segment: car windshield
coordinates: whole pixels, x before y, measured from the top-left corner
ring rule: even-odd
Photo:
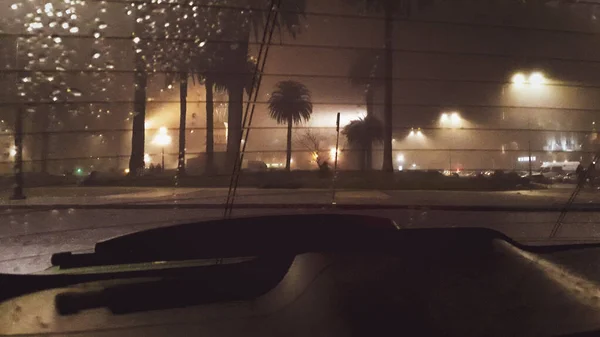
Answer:
[[[594,209],[600,199],[595,174],[599,140],[596,123],[600,105],[596,75],[600,59],[596,11],[599,1],[493,0],[489,1],[429,0],[406,1],[360,0],[0,0],[0,272],[21,274],[40,271],[50,266],[50,255],[61,251],[90,251],[98,241],[145,229],[217,218],[275,214],[328,213],[366,214],[392,218],[401,228],[484,227],[495,229],[523,243],[596,241]]]

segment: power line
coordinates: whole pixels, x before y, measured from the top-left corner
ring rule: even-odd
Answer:
[[[576,129],[549,129],[527,128],[492,128],[480,127],[458,128],[436,127],[432,126],[418,127],[424,131],[429,131],[466,132],[470,131],[485,132],[522,132],[543,133],[547,132],[558,133],[578,133],[582,134],[597,133],[597,131]],[[23,132],[23,136],[30,136],[72,134],[93,134],[128,133],[133,132],[133,129],[123,129],[86,129],[68,130],[46,131]],[[242,128],[246,130],[287,130],[287,126],[253,126]],[[337,129],[335,126],[295,126],[293,130]],[[413,126],[394,126],[393,129],[395,132],[402,131],[410,131],[416,128]],[[202,131],[207,130],[207,127],[186,127],[186,131]],[[11,132],[0,133],[0,137],[10,137],[15,134]],[[159,130],[158,128],[146,128],[145,132],[155,132]],[[213,130],[223,131],[227,129],[223,127],[213,128]],[[178,132],[180,128],[170,128],[169,130],[173,132]]]
[[[393,53],[441,55],[466,56],[473,57],[508,58],[515,59],[521,59],[522,55],[496,53],[433,50],[421,50],[402,48],[392,48]],[[380,51],[384,48],[353,46],[339,46],[319,44],[282,43],[272,44],[272,47],[315,49],[343,50],[352,51]],[[599,64],[600,60],[536,55],[535,59],[562,62]],[[154,37],[150,38],[139,38],[143,41],[159,42],[163,41],[172,42],[195,42],[196,39]],[[62,39],[83,39],[98,40],[93,36],[89,35],[71,34],[53,34],[52,37],[59,37]],[[38,37],[38,35],[32,34],[21,34],[0,32],[0,38],[17,38]],[[102,39],[109,40],[114,40],[131,41],[132,37],[108,36],[103,36]],[[206,43],[218,43],[227,44],[240,42],[233,40],[212,40],[208,39]],[[250,41],[249,45],[256,46],[260,45],[259,43]]]
[[[446,104],[426,103],[393,103],[392,106],[400,107],[413,108],[459,109],[500,109],[523,110],[537,110],[558,111],[592,113],[596,113],[600,112],[600,108],[596,109],[590,108],[581,108],[538,106],[499,105],[487,104],[472,104],[450,103]],[[93,105],[112,105],[133,104],[135,101],[127,100],[120,100],[110,101],[99,100],[95,101],[55,101],[15,102],[0,102],[0,106],[26,106],[30,107],[41,106],[51,106],[58,105],[62,106]],[[350,106],[359,106],[364,107],[365,103],[360,101],[354,102],[335,102],[312,102],[313,106],[317,105]],[[164,100],[148,100],[146,104],[180,104],[180,101]],[[188,100],[187,104],[194,104],[207,103],[207,100]],[[215,100],[214,104],[231,103],[227,100]],[[372,106],[383,106],[384,102],[373,102]],[[255,104],[269,104],[268,101],[259,101]],[[63,110],[62,112],[68,113],[69,111]]]
[[[452,83],[475,84],[483,84],[504,86],[511,85],[511,81],[486,80],[478,79],[464,79],[442,78],[398,77],[393,77],[392,80],[398,82],[415,82],[438,83]],[[0,70],[0,73],[21,73],[25,72],[42,73],[106,73],[135,74],[136,70],[82,70]],[[302,78],[329,79],[334,79],[349,80],[354,77],[346,75],[308,74],[264,73],[260,76],[267,77]],[[600,84],[575,84],[555,82],[555,83],[550,82],[543,85],[545,87],[583,88],[584,89],[600,89]],[[384,81],[383,77],[358,77],[358,79],[362,79],[374,81]],[[152,73],[164,74],[179,73],[175,71],[155,71]],[[224,72],[224,74],[230,75],[241,74],[237,73]]]
[[[406,18],[396,16],[391,19],[395,22],[401,22],[411,24],[429,24],[466,27],[488,28],[501,29],[536,31],[547,33],[557,33],[573,35],[582,35],[591,36],[600,35],[600,33],[579,30],[557,29],[538,27],[531,27],[511,25],[490,24],[480,23],[434,20]],[[136,0],[132,1],[108,0],[91,0],[94,2],[104,1],[108,3],[114,3],[126,5],[133,4],[141,4],[150,5],[154,7],[172,7],[177,6],[205,8],[213,9],[238,11],[242,9],[251,11],[268,13],[270,9],[257,7],[224,5],[214,4],[206,5],[188,1],[186,2],[163,2],[159,4],[148,1],[144,1]],[[306,12],[283,10],[277,11],[281,13],[331,18],[359,19],[385,21],[385,16],[370,15],[346,14],[320,12],[304,11]]]

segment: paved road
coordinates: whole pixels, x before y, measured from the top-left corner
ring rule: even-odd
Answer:
[[[95,242],[134,231],[168,225],[222,217],[222,209],[217,208],[226,198],[227,190],[221,189],[116,188],[58,188],[54,189],[35,189],[27,191],[30,198],[24,201],[14,202],[3,199],[0,209],[0,272],[27,273],[41,270],[48,267],[51,254],[62,251],[82,251],[92,249]],[[316,190],[275,190],[241,189],[237,201],[249,207],[234,209],[234,216],[292,213],[325,212],[368,214],[390,218],[402,226],[408,228],[477,226],[493,228],[519,240],[532,243],[545,242],[559,214],[548,210],[535,212],[482,210],[472,211],[462,209],[458,211],[430,208],[394,208],[351,210],[330,207],[331,197],[330,191]],[[563,205],[569,195],[570,189],[553,189],[544,191],[498,192],[385,191],[339,191],[336,198],[337,205],[360,204],[391,206],[396,205],[477,205],[528,206]],[[565,219],[563,227],[558,236],[560,242],[600,241],[600,212],[571,212]],[[577,203],[595,205],[600,203],[600,194],[585,190],[578,199]],[[158,209],[154,204],[174,206]],[[122,205],[141,208],[137,209],[122,209]],[[255,209],[252,205],[271,205]],[[284,209],[280,204],[289,204]],[[315,204],[324,206],[315,209]]]

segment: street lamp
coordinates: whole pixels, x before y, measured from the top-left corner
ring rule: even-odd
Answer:
[[[335,158],[337,153],[337,156],[339,159],[340,153],[339,149],[337,149],[337,152],[335,147],[331,147],[329,153],[330,158]]]
[[[444,128],[449,128],[451,133],[451,138],[449,153],[449,166],[450,166],[449,170],[452,171],[452,146],[454,142],[454,129],[462,126],[462,119],[459,113],[455,111],[456,112],[451,112],[447,113],[445,112],[441,114],[439,121],[440,126]]]
[[[398,154],[396,158],[397,163],[398,165],[398,169],[399,171],[403,171],[405,159],[405,156],[402,154]]]
[[[165,169],[164,154],[164,150],[165,146],[171,144],[172,138],[168,135],[168,131],[166,127],[165,128],[164,126],[159,128],[158,132],[154,137],[152,141],[153,144],[156,145],[161,146],[161,161],[162,165],[161,169],[163,173]]]
[[[460,127],[462,123],[462,119],[459,113],[457,112],[452,112],[450,113],[443,113],[441,114],[439,122],[441,126],[446,127]]]
[[[514,74],[511,79],[512,85],[517,89],[525,89],[526,85],[528,85],[532,88],[539,88],[546,84],[547,80],[544,74],[538,71],[536,71],[531,73],[528,77],[524,74],[519,72]],[[532,176],[532,164],[531,141],[531,125],[531,116],[529,116],[528,121],[528,130],[529,135],[528,139],[529,175]],[[537,92],[537,90],[534,91]]]
[[[513,75],[511,80],[512,84],[518,87],[520,87],[527,83],[527,79],[525,75],[521,73],[517,73]]]
[[[529,83],[533,86],[540,86],[544,84],[545,84],[546,80],[544,75],[542,73],[538,72],[535,72],[531,74],[529,78]]]
[[[423,132],[422,132],[421,128],[419,128],[416,130],[413,128],[411,128],[411,132],[410,130],[408,137],[412,138],[416,136],[416,137],[421,138],[425,137],[424,136]]]

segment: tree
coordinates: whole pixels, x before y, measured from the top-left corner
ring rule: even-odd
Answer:
[[[252,56],[247,56],[246,65],[242,73],[235,74],[234,77],[228,70],[229,65],[227,57],[223,57],[228,53],[229,46],[216,42],[218,43],[211,43],[207,48],[211,56],[207,58],[202,58],[197,61],[198,77],[203,79],[206,93],[206,124],[207,128],[206,139],[206,151],[207,159],[206,166],[207,172],[214,172],[215,167],[214,160],[214,92],[225,92],[236,83],[241,80],[244,84],[244,88],[249,95],[255,83],[254,78],[256,67],[256,61]]]
[[[180,117],[178,163],[177,172],[178,176],[185,174],[185,136],[187,108],[187,98],[188,78],[201,80],[195,76],[201,72],[197,68],[197,59],[211,56],[204,48],[207,40],[221,29],[210,21],[214,15],[209,6],[184,6],[176,5],[169,7],[169,13],[163,5],[145,3],[135,4],[129,4],[128,15],[135,13],[135,26],[132,40],[135,53],[134,101],[134,114],[132,144],[132,152],[130,162],[130,172],[135,175],[143,169],[145,122],[145,118],[148,72],[164,71],[166,84],[179,83],[180,97]]]
[[[350,71],[349,77],[352,85],[364,88],[367,117],[373,116],[374,110],[374,99],[375,89],[382,84],[381,80],[384,76],[383,68],[381,65],[381,52],[362,52],[352,65]],[[370,144],[366,150],[366,167],[369,171],[372,167],[372,147]]]
[[[146,28],[143,22],[145,16],[150,14],[148,5],[141,4],[139,8],[134,4],[130,4],[130,11],[135,11],[136,22],[134,24],[133,42],[134,42],[134,79],[134,92],[133,115],[132,129],[131,150],[131,154],[129,164],[129,174],[133,176],[140,175],[145,166],[144,160],[145,146],[145,125],[146,103],[147,94],[146,92],[148,77],[147,70],[148,72],[147,58],[150,54],[143,49],[148,49],[148,42],[140,39],[144,35]]]
[[[287,32],[294,38],[300,30],[300,24],[306,11],[307,0],[222,0],[219,4],[225,7],[232,6],[243,10],[221,10],[219,15],[214,16],[216,25],[222,30],[224,40],[232,42],[227,44],[231,48],[225,56],[228,72],[232,74],[231,79],[228,84],[228,114],[227,167],[231,167],[239,155],[241,142],[244,93],[244,89],[247,85],[245,79],[234,75],[246,72],[251,33],[254,32],[256,40],[260,41],[259,36],[263,33],[265,24],[270,16],[272,5],[277,11],[277,17],[276,26],[281,34],[282,29]]]
[[[382,170],[388,172],[393,172],[392,146],[393,98],[393,28],[394,16],[398,15],[406,17],[410,17],[413,12],[422,8],[425,6],[433,4],[436,0],[345,0],[348,2],[366,11],[384,12],[385,16],[384,33],[384,71],[385,75],[384,82],[384,110],[383,133],[383,142],[384,146],[383,153],[383,161]]]
[[[383,141],[383,127],[380,121],[373,116],[368,116],[363,119],[354,120],[344,127],[342,132],[347,138],[349,145],[355,150],[359,151],[359,166],[361,170],[365,170],[370,163],[367,160],[367,150],[371,147],[373,142],[379,142]]]
[[[327,161],[322,154],[323,150],[322,145],[325,141],[324,137],[320,134],[311,130],[312,129],[307,129],[304,133],[299,136],[297,140],[297,144],[302,147],[306,149],[310,153],[313,160],[316,164],[319,169],[323,164],[323,163]]]
[[[206,162],[206,173],[214,173],[215,169],[214,156],[214,92],[223,92],[227,90],[226,83],[218,82],[221,78],[211,71],[204,72],[204,83],[206,95]]]
[[[290,170],[292,143],[292,125],[307,121],[311,118],[312,110],[311,93],[304,84],[294,81],[282,81],[277,83],[276,88],[269,99],[269,114],[271,118],[275,119],[278,124],[287,124],[286,171]]]

